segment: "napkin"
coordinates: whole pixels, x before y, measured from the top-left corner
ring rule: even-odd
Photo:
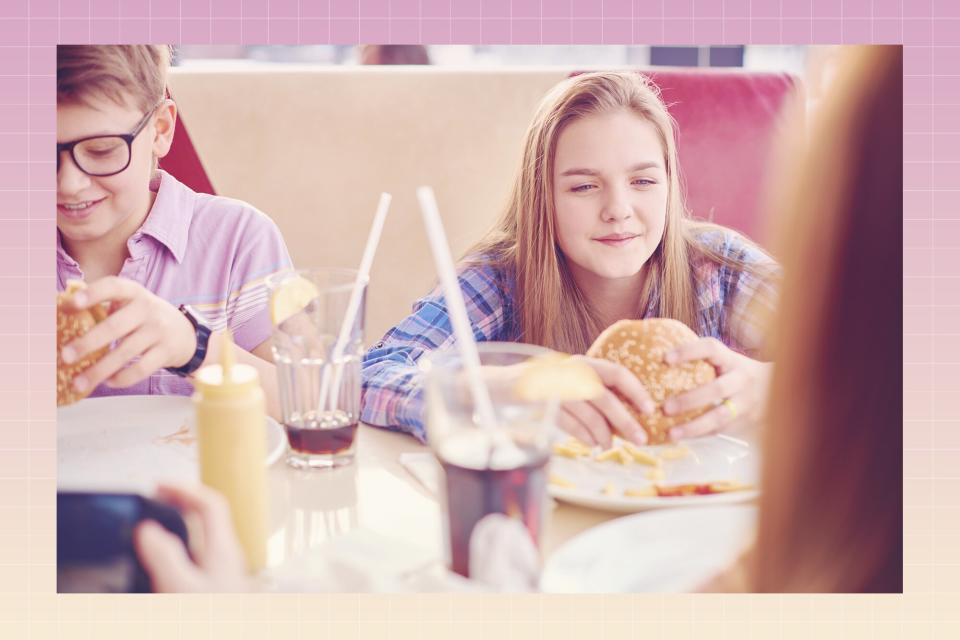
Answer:
[[[427,592],[474,591],[483,589],[482,584],[474,583],[448,571],[435,553],[418,546],[365,530],[356,530],[338,537],[305,556],[269,571],[263,576],[261,585],[265,590],[291,592]]]
[[[475,526],[470,538],[469,549],[469,570],[472,580],[498,591],[527,592],[536,590],[539,581],[540,561],[539,553],[529,533],[521,521],[499,513],[493,513],[482,518]]]

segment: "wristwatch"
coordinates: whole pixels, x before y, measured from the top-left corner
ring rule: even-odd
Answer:
[[[183,313],[193,326],[196,333],[196,349],[191,359],[185,364],[179,367],[168,367],[166,370],[181,377],[187,377],[197,370],[203,362],[206,356],[211,330],[203,322],[199,320],[196,313],[187,305],[179,305],[179,311]]]

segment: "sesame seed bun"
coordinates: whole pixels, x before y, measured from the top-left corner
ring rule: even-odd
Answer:
[[[644,428],[651,444],[660,444],[669,441],[669,431],[673,426],[690,421],[709,410],[709,406],[672,416],[664,415],[662,405],[667,398],[698,387],[715,379],[716,373],[714,367],[703,360],[682,363],[678,365],[667,365],[663,360],[666,353],[679,345],[696,340],[698,336],[682,322],[670,319],[646,319],[642,320],[621,320],[608,327],[596,340],[587,352],[586,356],[605,359],[621,364],[635,374],[650,394],[656,405],[655,413],[651,416],[642,415],[629,403],[625,403],[627,407]]]
[[[73,380],[78,374],[94,364],[107,353],[107,346],[67,366],[62,360],[60,354],[63,347],[86,333],[98,322],[107,316],[106,311],[101,306],[75,311],[65,309],[65,304],[76,291],[84,288],[84,283],[77,281],[69,281],[66,290],[57,295],[57,405],[61,406],[71,404],[85,398],[93,389],[80,393],[73,386]]]

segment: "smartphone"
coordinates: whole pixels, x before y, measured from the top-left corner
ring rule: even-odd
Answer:
[[[148,519],[156,521],[187,544],[188,536],[184,520],[175,508],[137,494],[118,493],[57,492],[57,591],[61,593],[150,592],[150,581],[134,551],[133,532],[138,523]]]

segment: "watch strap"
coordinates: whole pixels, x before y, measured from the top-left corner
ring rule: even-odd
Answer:
[[[187,377],[200,368],[206,356],[211,330],[204,323],[199,320],[190,308],[186,305],[179,305],[180,312],[184,314],[193,326],[196,333],[196,349],[191,359],[185,364],[179,367],[169,367],[165,370],[182,377]]]

